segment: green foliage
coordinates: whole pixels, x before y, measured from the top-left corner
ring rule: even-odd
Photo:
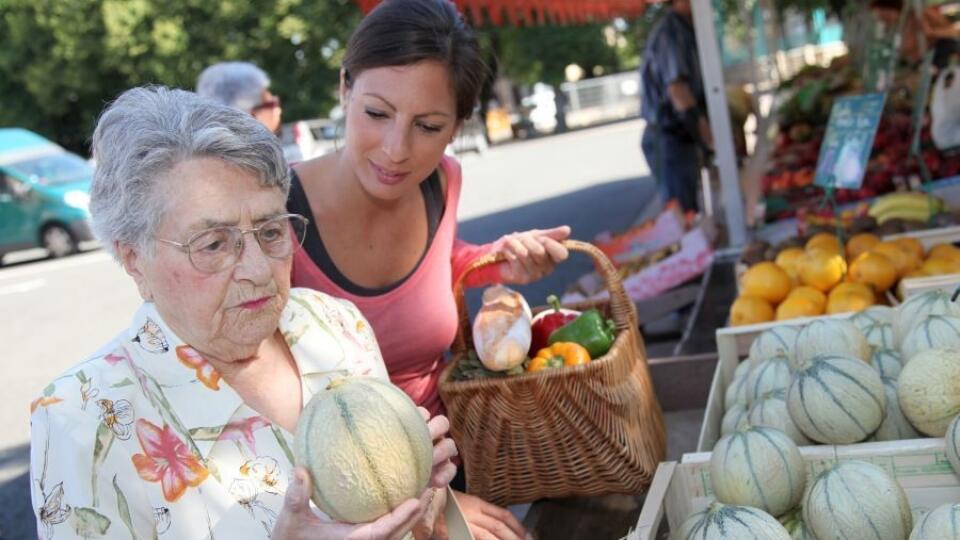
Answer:
[[[545,25],[534,25],[520,28],[508,26],[487,28],[483,31],[496,48],[501,72],[519,83],[530,84],[540,81],[550,84],[557,85],[565,80],[565,67],[573,62],[581,67],[589,74],[597,65],[607,74],[622,70],[621,64],[623,59],[618,54],[619,47],[616,38],[620,35],[607,24],[594,23],[590,24],[565,26]]]
[[[361,15],[353,0],[162,0],[0,0],[0,125],[15,125],[35,130],[75,150],[82,151],[103,105],[131,86],[153,83],[192,89],[201,69],[220,60],[248,60],[260,65],[272,78],[272,90],[283,98],[285,118],[299,118],[325,115],[334,101],[342,48]]]

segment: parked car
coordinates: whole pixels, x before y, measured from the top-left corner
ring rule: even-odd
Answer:
[[[4,254],[17,250],[38,247],[44,247],[52,257],[59,257],[76,252],[80,242],[93,239],[89,218],[89,193],[94,167],[85,160],[35,133],[20,128],[2,128],[0,132],[0,262]]]
[[[322,119],[296,121],[283,126],[281,134],[281,141],[283,146],[285,157],[289,163],[307,160],[335,150],[337,146],[338,132],[338,125],[336,120]]]

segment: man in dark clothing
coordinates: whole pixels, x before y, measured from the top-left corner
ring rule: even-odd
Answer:
[[[691,0],[673,0],[669,11],[651,32],[646,44],[641,72],[642,86],[642,116],[647,121],[642,140],[642,148],[647,161],[657,181],[664,201],[676,199],[684,210],[697,211],[697,191],[702,149],[713,150],[712,137],[706,117],[705,98],[695,35],[692,20]]]

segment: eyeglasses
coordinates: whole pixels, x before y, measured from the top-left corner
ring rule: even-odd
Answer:
[[[257,105],[252,108],[251,112],[256,112],[260,110],[268,109],[273,108],[277,108],[281,107],[281,101],[279,97],[273,96],[272,98],[264,101]]]
[[[197,232],[184,243],[158,238],[157,241],[174,246],[187,253],[191,263],[198,271],[210,274],[217,273],[232,267],[238,262],[244,248],[244,234],[253,233],[262,251],[266,256],[276,259],[284,259],[293,255],[302,245],[309,220],[297,214],[285,214],[274,217],[251,229],[243,229],[232,226],[216,227]]]

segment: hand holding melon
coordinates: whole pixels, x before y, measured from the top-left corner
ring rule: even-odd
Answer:
[[[430,483],[445,485],[456,471],[448,462],[456,453],[455,445],[444,436],[449,426],[444,418],[434,419],[429,426],[408,395],[388,382],[369,377],[348,377],[334,382],[325,390],[315,394],[300,415],[293,449],[297,464],[307,468],[313,481],[312,500],[323,513],[337,521],[347,523],[368,523],[392,513],[421,497]]]

